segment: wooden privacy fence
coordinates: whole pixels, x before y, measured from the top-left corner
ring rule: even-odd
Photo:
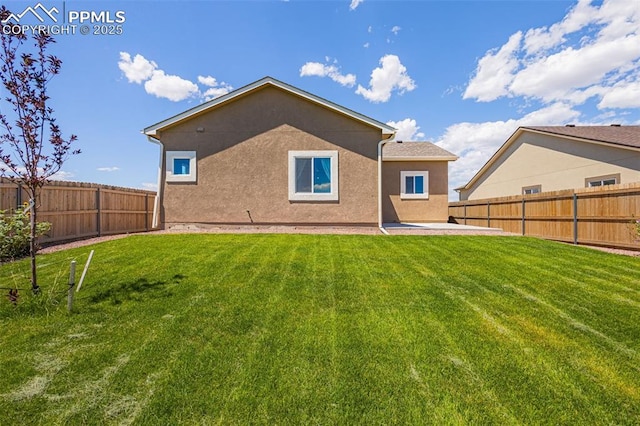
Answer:
[[[42,189],[38,202],[37,220],[50,222],[52,226],[48,234],[39,240],[43,243],[48,243],[113,234],[148,231],[152,229],[152,219],[156,193],[149,191],[78,182],[53,181]],[[18,185],[2,180],[0,184],[0,210],[13,210],[29,200],[27,193]]]
[[[470,225],[501,228],[505,231],[577,244],[598,245],[625,248],[640,249],[640,238],[634,231],[633,222],[640,218],[640,183],[548,192],[536,194],[454,202],[449,204],[449,213],[458,223]]]

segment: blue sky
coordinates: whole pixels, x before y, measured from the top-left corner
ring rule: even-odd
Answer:
[[[70,11],[101,12],[103,21],[123,18],[116,35],[92,35],[103,23],[87,21],[91,34],[81,35],[78,21],[75,34],[58,35],[51,51],[63,61],[61,73],[50,84],[52,103],[64,134],[76,133],[82,154],[68,160],[59,178],[149,189],[156,189],[159,147],[148,142],[139,130],[219,95],[268,75],[398,128],[398,140],[430,140],[461,157],[450,166],[450,189],[465,184],[519,125],[608,124],[640,124],[640,2],[632,0],[578,1],[373,1],[257,1],[112,1],[108,2],[40,1],[48,11],[55,7],[68,22]],[[8,8],[18,14],[37,2],[5,1]],[[20,23],[36,23],[33,16],[25,14]]]

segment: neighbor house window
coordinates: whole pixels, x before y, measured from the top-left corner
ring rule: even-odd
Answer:
[[[614,185],[620,183],[620,176],[619,174],[613,175],[594,177],[585,179],[586,187],[596,187],[608,185]]]
[[[428,179],[428,171],[401,171],[401,199],[428,199],[429,193],[428,188],[429,184]]]
[[[338,151],[289,151],[289,200],[294,201],[334,201],[338,200]]]
[[[537,185],[533,186],[523,187],[522,190],[523,195],[526,195],[537,194],[541,192],[541,185]]]
[[[166,180],[169,182],[196,182],[196,151],[166,151]]]

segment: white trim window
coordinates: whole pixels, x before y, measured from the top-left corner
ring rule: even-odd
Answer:
[[[429,199],[429,186],[428,171],[401,171],[401,194],[400,192],[401,199]]]
[[[289,151],[288,156],[288,189],[290,201],[336,201],[339,199],[338,194],[338,151]]]
[[[619,175],[610,175],[608,176],[604,176],[589,178],[586,179],[586,187],[597,187],[609,185],[614,185],[619,183]]]
[[[196,182],[196,151],[166,151],[166,182]]]
[[[532,186],[522,187],[522,194],[525,195],[530,195],[537,194],[541,192],[541,185],[536,185]]]

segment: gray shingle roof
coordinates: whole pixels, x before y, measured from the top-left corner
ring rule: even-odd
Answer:
[[[527,126],[522,129],[527,129],[565,136],[575,137],[600,142],[608,143],[616,145],[640,148],[640,126]]]
[[[390,160],[411,159],[415,158],[417,160],[421,159],[442,160],[452,161],[458,158],[456,155],[430,142],[420,142],[414,141],[412,142],[388,142],[383,147],[383,160]]]

